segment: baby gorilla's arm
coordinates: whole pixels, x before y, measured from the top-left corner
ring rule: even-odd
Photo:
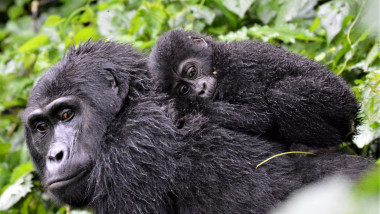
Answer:
[[[273,125],[272,118],[272,114],[263,98],[262,102],[258,102],[254,104],[238,104],[240,103],[233,104],[220,101],[209,103],[204,114],[213,122],[217,123],[222,126],[229,129],[243,132],[247,133],[258,134],[266,134],[270,133],[271,126]]]

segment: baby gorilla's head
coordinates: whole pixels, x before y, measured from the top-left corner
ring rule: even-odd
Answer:
[[[158,39],[156,47],[152,51],[149,62],[149,68],[157,81],[159,91],[166,93],[174,97],[184,98],[192,100],[201,99],[201,100],[214,98],[216,93],[216,79],[214,76],[212,68],[212,48],[210,45],[213,41],[210,37],[198,35],[192,32],[176,30],[165,34]]]

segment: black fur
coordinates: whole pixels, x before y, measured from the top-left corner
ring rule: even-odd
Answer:
[[[32,137],[33,132],[27,123],[27,118],[33,109],[42,108],[59,97],[72,96],[79,98],[85,109],[76,139],[73,143],[69,161],[88,153],[92,159],[87,167],[88,175],[64,188],[62,192],[49,192],[56,200],[74,206],[88,206],[93,208],[96,213],[129,213],[133,214],[142,213],[178,213],[183,214],[206,213],[247,213],[262,214],[282,200],[293,190],[332,173],[344,173],[356,179],[363,170],[373,164],[363,159],[334,154],[315,156],[300,156],[296,158],[289,156],[278,157],[256,168],[260,162],[282,151],[284,145],[253,136],[220,127],[216,124],[200,114],[187,114],[187,126],[177,131],[172,122],[165,114],[171,107],[171,99],[164,105],[162,100],[167,100],[162,95],[156,94],[143,57],[129,46],[108,42],[88,42],[75,49],[71,49],[58,64],[51,68],[37,83],[31,94],[23,119],[26,129],[26,139],[32,159],[45,187],[49,189],[46,183],[46,173],[47,151],[35,149],[39,142]],[[61,173],[74,170],[67,166]],[[53,141],[43,144],[51,147]],[[115,81],[111,80],[110,71]]]
[[[257,134],[263,134],[288,143],[302,144],[318,148],[336,146],[344,141],[351,141],[355,127],[358,122],[357,117],[359,106],[352,92],[344,80],[314,61],[306,59],[269,44],[252,41],[218,42],[207,36],[200,35],[187,31],[175,30],[164,34],[159,38],[156,46],[150,55],[149,68],[156,78],[159,92],[170,93],[170,89],[174,83],[174,71],[178,70],[178,65],[186,59],[193,58],[208,64],[211,69],[207,71],[208,75],[216,77],[217,82],[216,97],[212,102],[196,101],[170,95],[176,98],[176,109],[180,112],[179,117],[195,111],[199,111],[216,123],[233,130]],[[204,43],[199,39],[195,41],[191,38],[202,38]]]

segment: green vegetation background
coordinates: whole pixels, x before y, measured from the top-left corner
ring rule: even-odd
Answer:
[[[29,93],[35,80],[46,70],[60,59],[63,53],[70,47],[88,39],[97,40],[101,39],[132,43],[147,54],[154,45],[158,36],[171,29],[180,28],[210,34],[218,39],[227,41],[253,39],[273,43],[293,52],[298,53],[324,64],[351,84],[356,95],[362,104],[363,124],[360,128],[360,134],[355,141],[357,144],[342,143],[341,149],[357,155],[378,159],[380,152],[380,75],[379,2],[375,0],[337,0],[333,1],[321,0],[193,0],[186,1],[106,0],[93,1],[89,0],[0,0],[0,7],[0,213],[61,213],[70,212],[69,207],[59,207],[53,204],[43,192],[42,186],[33,170],[24,141],[20,117],[26,105]],[[380,194],[379,171],[374,171],[355,187],[354,194],[365,198]],[[88,211],[70,211],[75,213]]]

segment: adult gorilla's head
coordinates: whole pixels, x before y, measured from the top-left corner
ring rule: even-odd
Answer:
[[[132,102],[146,92],[150,78],[146,78],[146,65],[144,57],[129,46],[108,42],[87,42],[76,49],[72,49],[38,81],[30,95],[28,105],[22,118],[25,126],[26,141],[33,161],[43,183],[50,195],[58,201],[75,206],[84,206],[90,202],[93,190],[88,184],[88,179],[95,164],[97,152],[107,128],[125,102]]]

